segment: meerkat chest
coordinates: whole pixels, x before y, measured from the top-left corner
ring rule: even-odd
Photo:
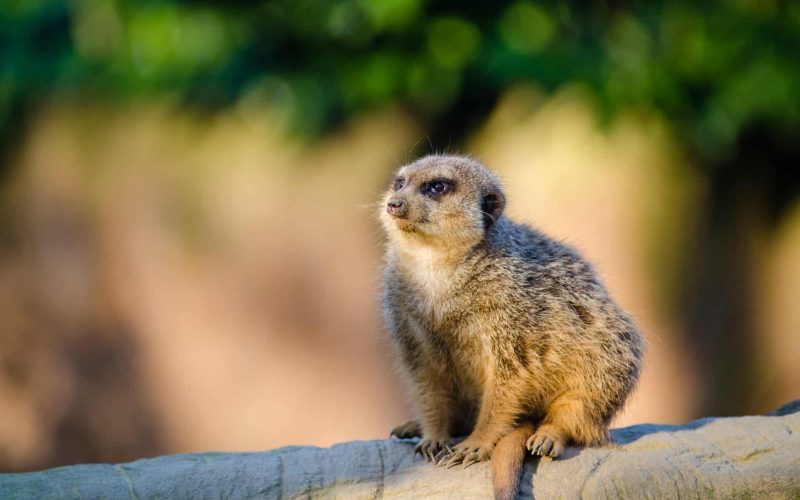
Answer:
[[[429,314],[419,311],[408,318],[409,331],[416,339],[425,355],[431,362],[440,363],[447,367],[447,375],[453,379],[461,393],[474,395],[481,394],[486,382],[492,376],[494,365],[492,348],[486,337],[487,332],[483,331],[469,321],[453,321],[451,317],[438,325],[432,324]]]
[[[430,315],[435,322],[440,322],[453,307],[454,298],[452,293],[458,280],[458,271],[443,258],[435,252],[428,250],[420,250],[415,252],[407,268],[407,275],[415,290],[420,308],[424,312]]]

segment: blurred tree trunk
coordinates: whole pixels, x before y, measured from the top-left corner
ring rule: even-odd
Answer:
[[[689,250],[682,280],[684,287],[678,302],[686,331],[702,377],[699,412],[703,414],[729,415],[756,412],[763,409],[755,398],[760,382],[756,365],[759,343],[756,325],[757,305],[754,300],[762,263],[761,249],[773,234],[777,223],[800,190],[800,148],[791,136],[768,128],[753,128],[743,135],[735,152],[728,159],[709,166],[708,188],[696,221],[694,244]]]

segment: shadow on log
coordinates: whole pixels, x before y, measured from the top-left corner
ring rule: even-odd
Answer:
[[[380,498],[384,496],[410,498],[491,498],[490,464],[477,464],[465,470],[437,468],[412,457],[412,440],[380,440],[343,443],[330,448],[288,447],[262,453],[208,453],[166,456],[117,465],[77,465],[30,473],[0,475],[0,498],[100,498],[117,499],[168,498],[172,499],[207,498]],[[597,448],[571,448],[564,459],[556,461],[527,460],[520,493],[521,498],[636,498],[644,496],[658,498],[742,498],[800,498],[800,399],[766,416],[701,419],[682,426],[643,424],[613,431],[615,444]]]

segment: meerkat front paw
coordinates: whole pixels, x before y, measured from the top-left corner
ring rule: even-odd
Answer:
[[[449,439],[424,438],[414,447],[414,457],[418,453],[429,462],[436,462],[437,458],[452,451],[449,445]]]
[[[411,420],[396,427],[390,432],[390,437],[394,436],[401,439],[413,438],[422,437],[422,428],[420,423],[416,420]]]
[[[437,459],[436,465],[450,468],[460,464],[465,468],[475,463],[486,461],[491,457],[491,453],[494,446],[468,437],[467,439],[453,448],[451,452]]]
[[[538,429],[528,440],[526,444],[527,449],[531,451],[531,454],[554,459],[558,458],[564,452],[564,440],[559,433],[550,429]]]

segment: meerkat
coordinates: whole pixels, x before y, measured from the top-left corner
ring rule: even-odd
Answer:
[[[381,306],[399,370],[407,381],[418,418],[392,429],[391,436],[420,439],[413,452],[442,467],[466,466],[492,458],[495,498],[514,498],[526,449],[541,457],[559,458],[567,445],[601,445],[608,440],[608,426],[638,381],[644,341],[630,317],[614,302],[592,268],[575,250],[503,215],[506,199],[498,177],[473,158],[433,154],[400,168],[383,198],[380,219],[387,236],[382,281]],[[456,436],[468,436],[458,443],[452,440]]]

